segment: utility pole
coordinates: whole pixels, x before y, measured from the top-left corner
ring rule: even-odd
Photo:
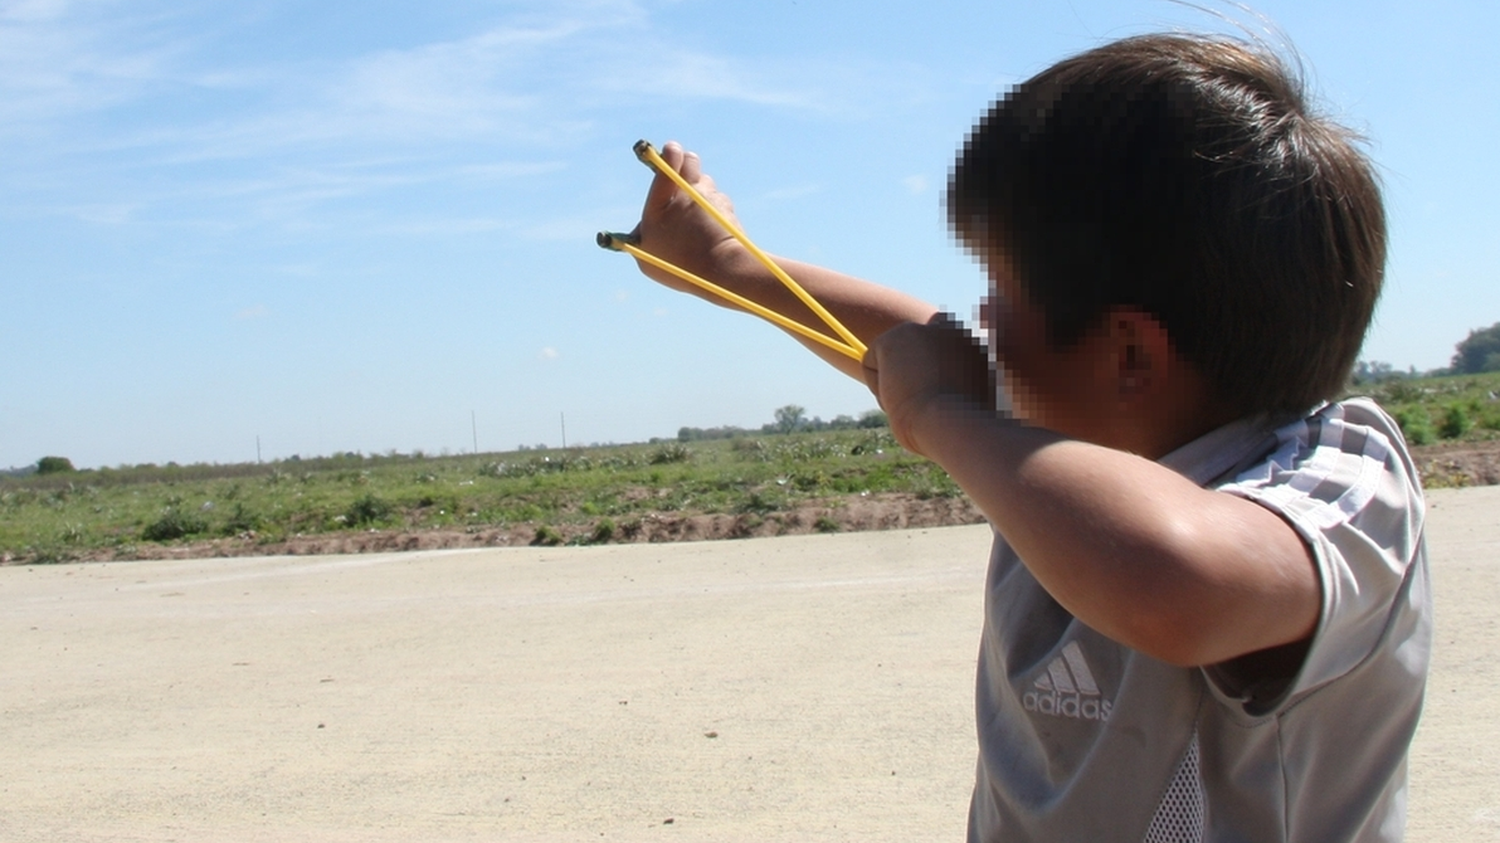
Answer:
[[[477,444],[477,424],[475,411],[471,409],[471,430],[473,437],[473,446],[475,455],[478,455],[479,451]]]
[[[560,411],[561,434],[562,440],[562,448],[567,449],[565,414]]]
[[[256,438],[257,464],[262,464],[261,449],[261,444],[260,437],[257,433]]]

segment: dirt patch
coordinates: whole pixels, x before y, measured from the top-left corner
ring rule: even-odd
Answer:
[[[985,521],[982,513],[965,497],[938,497],[923,499],[910,495],[869,495],[848,497],[766,514],[702,514],[698,515],[652,514],[620,527],[620,540],[635,542],[687,541],[761,537],[827,532],[852,532],[975,524]]]
[[[1496,440],[1446,443],[1412,448],[1412,454],[1425,488],[1449,488],[1491,485],[1500,485],[1500,438]]]

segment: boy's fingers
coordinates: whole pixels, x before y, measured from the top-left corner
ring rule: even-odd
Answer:
[[[679,188],[664,174],[660,172],[655,172],[653,180],[648,190],[647,201],[648,212],[652,209],[658,209],[666,207]],[[675,170],[680,168],[683,152],[682,148],[675,142],[669,142],[660,152],[662,159]]]
[[[660,153],[663,160],[675,170],[680,170],[682,159],[684,153],[683,149],[679,143],[675,141],[669,141],[662,149]]]
[[[657,172],[648,190],[647,203],[650,209],[659,213],[667,210],[681,194],[679,187],[666,175]]]
[[[691,152],[685,152],[683,162],[679,171],[685,180],[692,184],[696,185],[702,176],[701,158],[695,153]]]
[[[700,159],[696,154],[685,150],[675,141],[669,141],[659,153],[663,161],[691,184],[697,185],[703,179]],[[680,192],[676,183],[663,173],[657,172],[649,191],[648,202],[657,207],[664,206],[672,201]]]
[[[687,181],[691,184],[695,184],[701,177],[702,172],[701,161],[697,154],[686,150],[676,141],[669,141],[661,152],[661,157],[671,168],[675,170]]]

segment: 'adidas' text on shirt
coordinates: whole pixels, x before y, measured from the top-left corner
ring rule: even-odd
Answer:
[[[1023,707],[1029,712],[1086,720],[1107,721],[1112,709],[1112,701],[1103,699],[1099,688],[1083,657],[1078,641],[1070,641],[1063,649],[1062,654],[1049,664],[1046,671],[1034,681],[1033,688],[1023,695]]]

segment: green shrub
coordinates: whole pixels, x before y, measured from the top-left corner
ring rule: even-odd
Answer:
[[[1411,403],[1420,401],[1424,395],[1424,389],[1420,386],[1400,380],[1384,382],[1381,387],[1374,391],[1374,397],[1379,401],[1390,404]]]
[[[368,493],[353,501],[345,515],[346,523],[352,526],[359,526],[381,522],[390,516],[394,508],[392,504],[372,494]]]
[[[882,430],[865,435],[861,440],[851,447],[849,453],[854,456],[873,455],[882,455],[886,449],[895,449],[897,444],[893,436],[888,431]]]
[[[610,542],[613,538],[616,530],[616,526],[612,519],[606,518],[597,523],[589,539],[589,543],[594,544],[602,544]]]
[[[1453,403],[1446,408],[1439,432],[1443,438],[1452,439],[1460,438],[1472,428],[1472,421],[1463,406]]]
[[[740,512],[763,516],[786,508],[788,504],[785,494],[776,489],[752,490],[747,499],[742,502],[739,508]]]
[[[563,537],[556,529],[544,525],[537,528],[533,539],[530,545],[537,546],[558,546],[564,543]]]
[[[258,531],[263,526],[263,520],[261,516],[247,508],[243,502],[236,502],[234,508],[224,526],[223,531],[226,535],[236,535],[244,533]]]
[[[770,449],[759,439],[734,439],[731,445],[731,451],[741,460],[756,462],[765,462],[771,459]]]
[[[207,525],[203,519],[190,513],[185,513],[179,507],[169,506],[156,521],[149,524],[142,530],[141,536],[144,540],[160,542],[181,539],[207,530]]]
[[[1419,406],[1410,406],[1397,409],[1392,415],[1399,425],[1408,443],[1412,445],[1428,445],[1435,441],[1436,436],[1431,426],[1431,420],[1426,410]]]
[[[795,438],[788,442],[778,443],[775,449],[776,458],[784,462],[805,462],[814,460],[843,457],[847,455],[847,451],[841,443],[825,437],[816,438]]]
[[[832,533],[839,532],[841,528],[837,521],[826,515],[816,519],[813,526],[815,530],[821,533]]]
[[[74,473],[76,469],[68,458],[59,456],[44,456],[38,461],[36,473],[40,475],[46,475],[60,473]]]
[[[669,443],[659,447],[649,455],[648,462],[653,465],[688,462],[691,458],[693,452],[687,446],[676,443]]]

